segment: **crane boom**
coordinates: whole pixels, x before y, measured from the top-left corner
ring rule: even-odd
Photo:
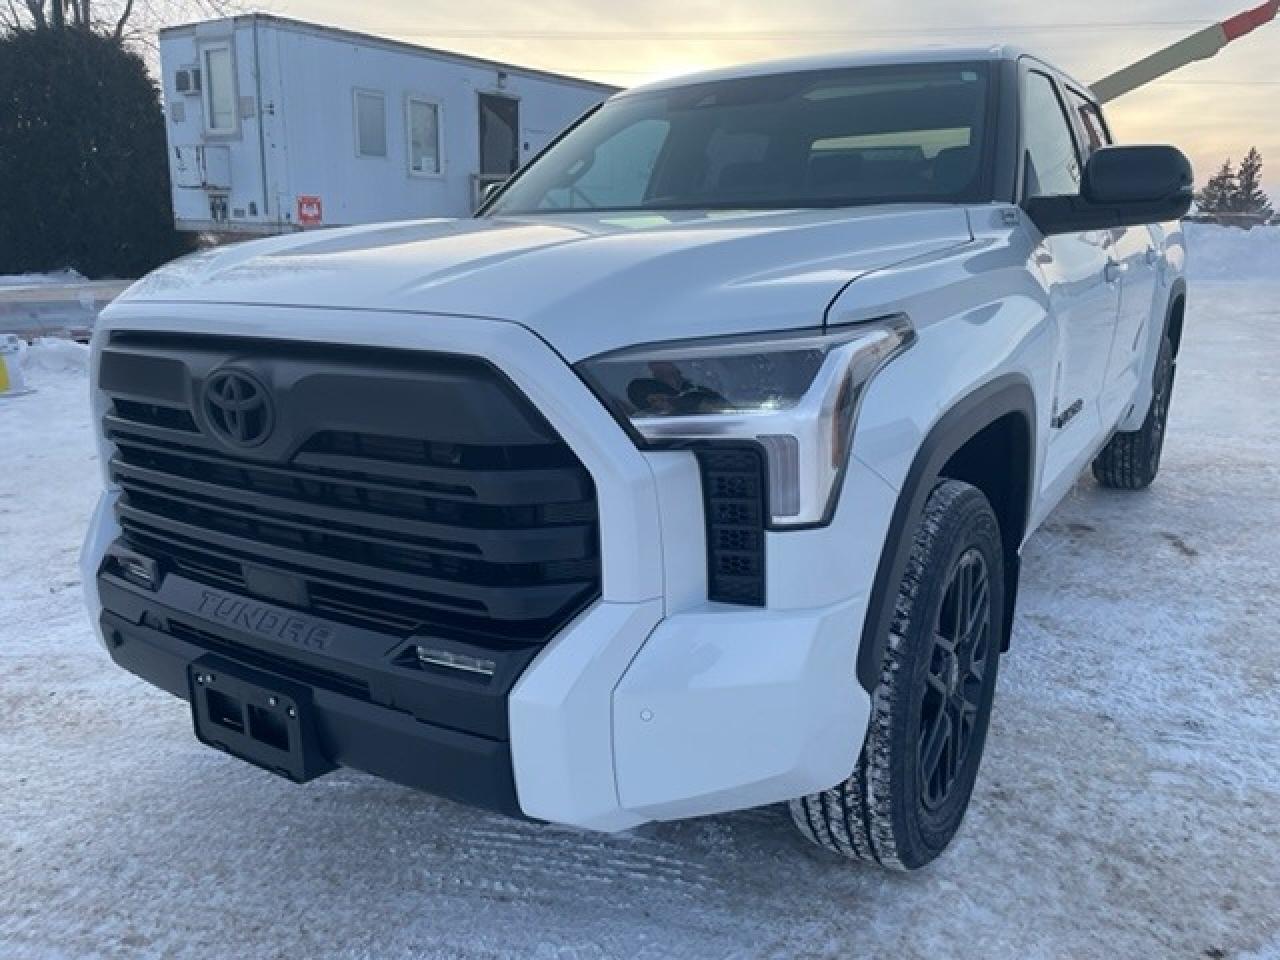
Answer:
[[[1228,44],[1275,19],[1280,11],[1280,0],[1270,0],[1257,7],[1245,11],[1227,20],[1201,30],[1093,84],[1092,90],[1102,103],[1111,101],[1193,62],[1209,59],[1214,56]]]

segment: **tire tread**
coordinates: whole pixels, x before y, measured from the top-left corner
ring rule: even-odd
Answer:
[[[895,871],[906,871],[919,865],[906,862],[900,852],[899,826],[894,823],[891,738],[896,699],[908,695],[907,684],[898,682],[899,675],[906,670],[906,641],[923,584],[930,572],[926,568],[937,540],[948,533],[947,519],[961,498],[981,493],[968,484],[944,479],[931,492],[914,537],[911,553],[897,597],[877,686],[873,696],[866,739],[852,775],[835,787],[790,802],[791,814],[802,835],[819,846],[851,859],[872,862]]]

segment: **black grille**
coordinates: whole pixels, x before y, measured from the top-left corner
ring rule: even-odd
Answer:
[[[698,451],[704,494],[708,563],[708,593],[711,601],[760,606],[765,603],[764,462],[759,449],[743,447],[728,449],[703,449]]]
[[[401,637],[423,630],[501,646],[543,642],[600,593],[598,515],[592,478],[560,437],[505,377],[488,363],[470,358],[207,338],[117,335],[103,353],[100,384],[112,399],[104,429],[116,448],[111,474],[123,491],[117,512],[128,545],[197,582],[307,609],[330,619]],[[251,451],[231,450],[212,438],[200,400],[203,381],[223,367],[244,368],[270,387],[279,420],[273,436]]]

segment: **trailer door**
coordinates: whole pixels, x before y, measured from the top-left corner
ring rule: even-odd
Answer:
[[[520,137],[519,114],[519,100],[505,95],[482,93],[478,95],[479,115],[479,169],[474,200],[478,201],[485,187],[492,183],[499,183],[509,177],[519,167]]]

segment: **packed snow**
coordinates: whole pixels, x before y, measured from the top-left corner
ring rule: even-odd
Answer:
[[[43,286],[55,286],[79,284],[87,282],[83,275],[71,268],[67,267],[57,271],[41,273],[33,273],[0,275],[0,288],[8,288]]]
[[[0,957],[15,960],[74,957],[211,958],[679,958],[1221,958],[1280,960],[1280,473],[1280,250],[1264,236],[1193,227],[1193,288],[1163,473],[1149,492],[1125,495],[1083,478],[1028,546],[1012,651],[1003,661],[989,746],[971,812],[952,850],[929,869],[906,877],[840,861],[804,844],[780,807],[600,836],[502,819],[345,770],[300,788],[199,745],[184,705],[114,667],[91,633],[81,605],[76,553],[100,481],[88,413],[84,347],[41,341],[26,354],[33,394],[0,400]]]

